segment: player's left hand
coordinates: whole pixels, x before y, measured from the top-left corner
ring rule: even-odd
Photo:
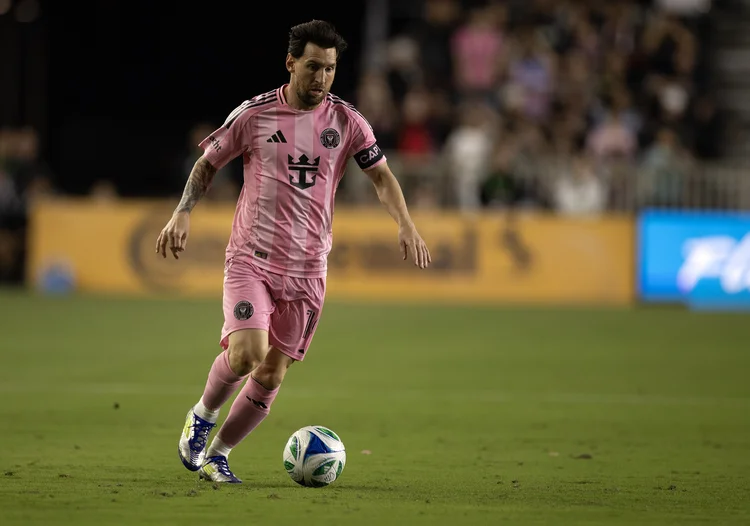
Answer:
[[[399,228],[399,243],[404,261],[410,256],[414,259],[414,264],[422,269],[426,268],[431,262],[431,257],[426,244],[417,231],[414,225],[409,225]]]

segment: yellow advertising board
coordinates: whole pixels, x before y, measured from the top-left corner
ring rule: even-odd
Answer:
[[[433,263],[429,270],[421,271],[399,257],[396,226],[384,210],[337,210],[334,222],[334,247],[329,258],[328,297],[366,300],[518,303],[579,304],[628,304],[634,299],[633,266],[633,220],[628,216],[581,219],[536,214],[464,216],[450,213],[415,213],[415,219],[432,253]],[[33,209],[30,233],[29,279],[34,283],[53,265],[64,265],[73,270],[78,290],[99,292],[217,297],[221,294],[224,254],[235,208],[202,203],[191,218],[191,231],[186,252],[177,260],[159,257],[153,249],[159,232],[169,218],[173,204],[140,201],[105,204],[68,200],[43,202]]]

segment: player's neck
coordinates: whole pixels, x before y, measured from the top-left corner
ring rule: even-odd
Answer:
[[[317,104],[313,106],[310,106],[301,101],[290,83],[284,87],[284,97],[286,101],[287,105],[294,109],[304,111],[311,111],[319,107],[322,102]]]

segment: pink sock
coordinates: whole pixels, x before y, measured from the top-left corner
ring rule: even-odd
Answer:
[[[238,444],[259,425],[264,418],[269,414],[271,405],[279,390],[278,387],[272,391],[267,390],[251,376],[232,404],[228,415],[217,436],[223,443],[232,448]]]
[[[225,351],[220,354],[216,358],[209,373],[204,392],[201,401],[206,408],[211,411],[215,411],[221,408],[223,404],[227,401],[241,384],[244,378],[236,375],[232,370],[229,364],[229,358],[228,351]]]

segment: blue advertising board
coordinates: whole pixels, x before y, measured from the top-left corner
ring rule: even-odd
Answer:
[[[646,211],[639,215],[636,228],[637,242],[637,280],[638,294],[643,301],[654,302],[683,302],[696,309],[750,309],[750,213],[718,212]]]

